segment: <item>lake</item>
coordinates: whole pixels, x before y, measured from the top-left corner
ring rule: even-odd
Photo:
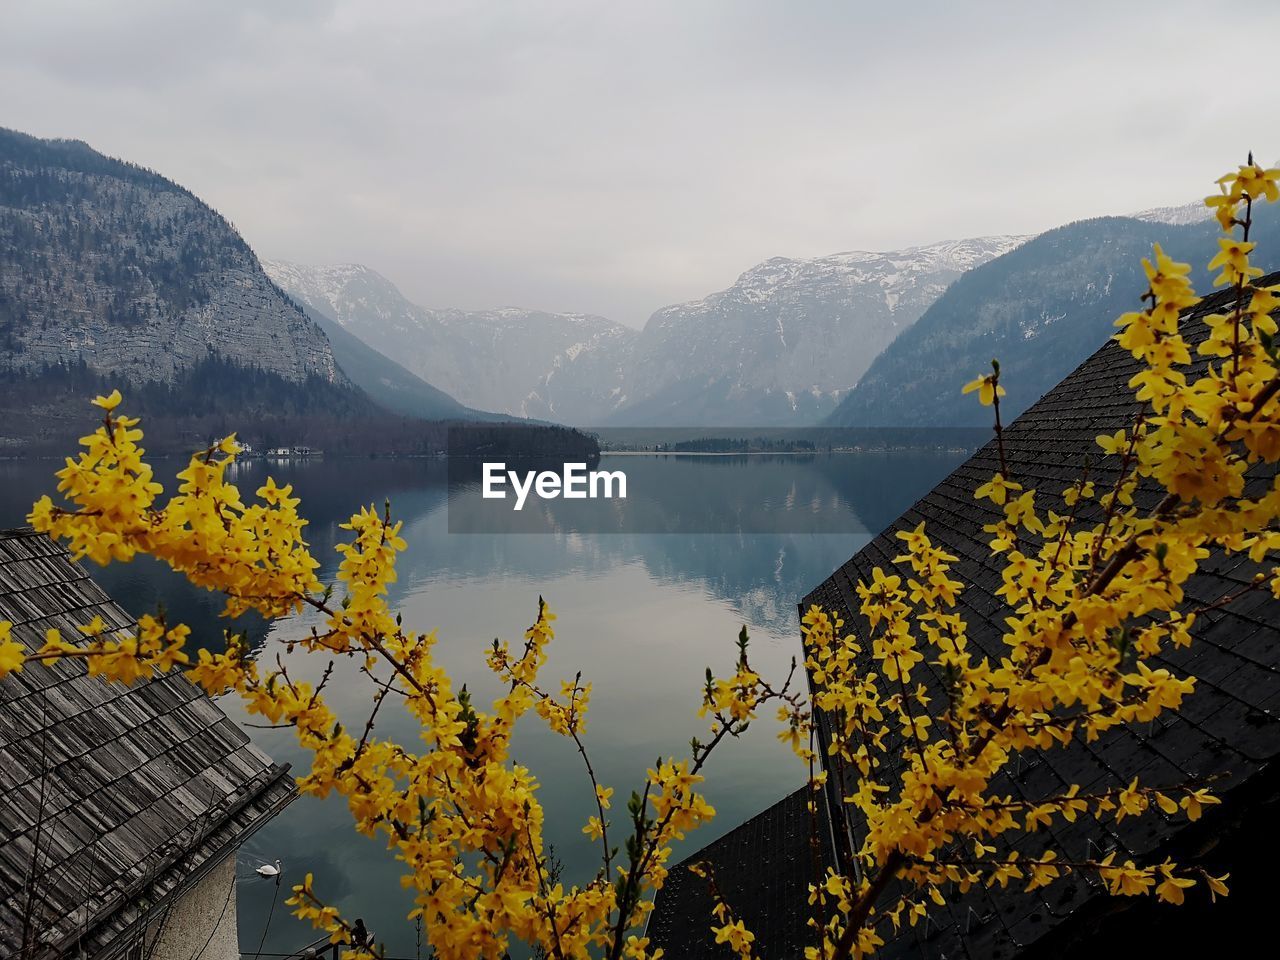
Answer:
[[[604,455],[601,468],[626,469],[646,479],[637,521],[599,532],[543,522],[538,532],[462,533],[459,509],[450,510],[450,486],[444,462],[416,460],[327,460],[237,464],[234,480],[250,492],[269,474],[296,487],[324,580],[336,572],[339,524],[363,504],[390,502],[408,543],[391,599],[412,629],[439,633],[436,655],[482,704],[498,692],[483,657],[495,636],[518,642],[543,595],[559,619],[543,677],[549,687],[579,671],[594,685],[586,739],[598,776],[624,801],[659,755],[687,755],[689,738],[707,729],[696,714],[705,670],[731,671],[736,633],[744,623],[752,636],[752,662],[763,675],[781,680],[799,649],[796,601],[956,465],[963,451],[709,457]],[[314,938],[310,927],[294,920],[282,903],[289,884],[313,871],[318,892],[352,918],[360,915],[396,957],[417,957],[417,931],[405,918],[412,904],[400,887],[398,866],[378,842],[355,835],[342,802],[300,798],[242,849],[238,898],[242,951],[289,952]],[[761,718],[741,740],[725,744],[710,763],[705,793],[719,814],[711,826],[687,838],[676,859],[716,838],[802,784],[806,771],[777,738],[772,716]],[[538,776],[547,817],[545,838],[553,844],[567,883],[589,880],[597,868],[596,849],[580,831],[595,805],[573,742],[548,733],[532,713],[514,740],[514,755]],[[170,616],[190,623],[197,643],[221,645],[220,603],[147,560],[90,571],[116,600],[136,617],[163,599]],[[0,462],[0,528],[21,525],[28,506],[41,493],[55,491],[55,461]],[[326,695],[348,725],[362,726],[371,703],[371,687],[343,660]],[[747,517],[736,532],[720,517],[709,527],[690,506],[709,499],[773,504],[768,521]],[[272,659],[282,637],[307,629],[306,618],[270,625],[246,624],[261,655]],[[304,763],[289,731],[252,728],[249,734],[276,761]],[[387,708],[379,716],[378,733],[412,742],[412,724]],[[285,882],[273,910],[275,886],[253,875],[255,865],[281,859]],[[157,478],[171,488],[177,461],[160,461]],[[317,656],[300,676],[316,681],[324,665]],[[237,720],[245,719],[236,701],[224,698],[221,706]]]

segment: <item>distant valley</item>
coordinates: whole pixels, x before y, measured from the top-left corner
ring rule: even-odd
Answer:
[[[409,371],[466,405],[515,416],[580,423],[589,421],[614,402],[608,393],[617,382],[623,358],[635,331],[600,317],[580,314],[559,314],[511,308],[487,311],[430,310],[409,302],[391,282],[368,267],[357,265],[310,267],[267,259],[262,266],[278,285],[313,315],[325,317],[385,356],[393,356]],[[588,411],[586,419],[571,413]]]
[[[882,349],[917,320],[959,275],[1018,246],[1025,237],[996,237],[945,243],[889,253],[848,253],[807,260],[775,258],[748,270],[729,288],[702,299],[658,310],[640,332],[595,316],[508,309],[488,311],[434,310],[410,303],[391,282],[366,266],[313,267],[278,261],[263,262],[270,277],[309,310],[325,316],[468,406],[580,425],[809,425],[830,412]]]
[[[882,253],[851,252],[810,259],[773,258],[746,271],[728,289],[656,311],[639,332],[597,316],[518,310],[468,311],[424,308],[408,301],[392,282],[364,265],[307,266],[275,260],[263,263],[270,276],[295,299],[471,407],[589,427],[778,427],[820,424],[843,427],[975,426],[986,423],[987,412],[959,400],[959,386],[1000,358],[1007,390],[1006,413],[1017,415],[1108,339],[1116,316],[1135,305],[1143,284],[1141,262],[1158,242],[1173,256],[1202,265],[1213,253],[1216,234],[1202,203],[1196,202],[1071,223],[1031,238],[1016,236],[977,238]],[[1263,211],[1257,235],[1277,229],[1272,212]],[[1209,287],[1201,268],[1195,274],[1201,290]]]

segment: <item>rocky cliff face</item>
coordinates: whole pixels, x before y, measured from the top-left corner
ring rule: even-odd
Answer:
[[[184,189],[147,170],[102,156],[80,142],[42,140],[0,129],[0,367],[29,374],[49,366],[84,363],[89,369],[139,381],[174,382],[183,372],[213,357],[299,383],[314,378],[338,385],[346,383],[324,334],[268,280],[247,244],[221,216]]]

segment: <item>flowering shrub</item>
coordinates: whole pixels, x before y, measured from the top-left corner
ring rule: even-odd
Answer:
[[[1151,895],[1175,905],[1200,883],[1214,896],[1226,894],[1225,878],[1169,862],[1070,861],[1050,847],[1034,858],[999,853],[994,839],[1013,832],[1032,832],[1088,814],[1118,821],[1156,809],[1195,820],[1215,799],[1202,784],[1142,784],[1136,779],[1121,789],[1085,796],[1077,785],[1035,802],[1016,801],[992,790],[997,777],[1019,753],[1051,750],[1177,709],[1196,683],[1150,664],[1163,649],[1193,644],[1198,612],[1184,605],[1183,585],[1214,552],[1247,554],[1260,570],[1248,587],[1213,604],[1218,608],[1253,590],[1266,590],[1280,599],[1280,568],[1264,568],[1280,546],[1280,483],[1274,479],[1259,497],[1244,496],[1249,469],[1280,459],[1280,407],[1275,336],[1280,289],[1255,286],[1262,271],[1250,264],[1253,203],[1280,198],[1276,170],[1262,170],[1251,161],[1220,181],[1221,194],[1208,199],[1225,235],[1209,267],[1233,294],[1229,311],[1204,317],[1209,333],[1196,350],[1208,365],[1195,376],[1190,347],[1179,328],[1181,313],[1200,302],[1187,279],[1190,267],[1170,260],[1158,246],[1144,266],[1149,283],[1141,310],[1121,316],[1116,341],[1142,363],[1130,382],[1139,408],[1130,426],[1096,442],[1118,465],[1110,489],[1099,489],[1087,471],[1066,488],[1047,494],[1024,488],[1008,467],[1004,451],[999,364],[964,387],[993,409],[1000,469],[974,492],[1004,516],[985,528],[1007,615],[999,661],[974,650],[956,603],[965,586],[950,576],[955,558],[933,543],[923,525],[897,535],[903,546],[898,571],[873,570],[871,582],[856,586],[869,635],[842,636],[842,623],[816,607],[803,616],[807,668],[817,688],[813,704],[833,721],[831,752],[852,774],[842,791],[863,839],[853,861],[811,889],[822,938],[809,957],[866,956],[883,943],[884,925],[914,924],[953,890],[962,893],[975,885],[1043,887],[1070,873],[1093,873],[1113,895]],[[912,674],[926,658],[946,679],[945,701],[934,705]],[[1165,491],[1154,510],[1138,510],[1133,494],[1144,481]],[[881,901],[894,880],[905,880],[910,894],[887,904]]]
[[[816,607],[803,616],[805,664],[816,690],[813,706],[833,720],[832,754],[855,774],[845,799],[863,830],[853,861],[814,879],[814,958],[866,956],[882,944],[886,920],[894,929],[977,884],[1042,888],[1070,873],[1094,873],[1115,895],[1150,895],[1178,904],[1195,885],[1225,895],[1225,878],[1164,863],[997,855],[996,838],[1089,814],[1120,820],[1155,808],[1195,820],[1215,800],[1201,784],[1141,784],[1087,796],[1077,786],[1030,804],[995,795],[991,784],[1017,754],[1049,750],[1178,708],[1195,684],[1149,664],[1162,649],[1194,643],[1197,611],[1184,609],[1182,585],[1214,551],[1247,554],[1262,570],[1248,588],[1280,595],[1280,569],[1264,570],[1280,545],[1280,485],[1245,498],[1246,471],[1280,458],[1280,382],[1274,338],[1280,289],[1256,287],[1249,235],[1254,202],[1277,200],[1277,173],[1250,163],[1221,180],[1221,194],[1209,199],[1225,235],[1211,267],[1234,293],[1232,309],[1206,318],[1208,369],[1195,377],[1178,317],[1198,301],[1181,266],[1155,248],[1143,309],[1121,317],[1118,343],[1142,362],[1131,383],[1140,408],[1131,426],[1097,442],[1119,464],[1115,483],[1102,490],[1086,474],[1051,497],[1060,511],[1042,508],[1006,466],[1001,432],[999,367],[964,387],[994,409],[1001,468],[975,495],[1001,509],[1002,519],[988,527],[991,554],[1002,567],[1007,651],[997,663],[974,652],[955,602],[965,586],[950,576],[953,557],[934,544],[923,526],[901,534],[900,573],[877,569],[857,590],[870,634],[845,637],[842,622]],[[613,788],[597,781],[584,737],[591,686],[576,678],[549,690],[540,677],[555,618],[542,601],[520,645],[495,642],[487,663],[507,691],[482,712],[433,659],[434,635],[408,630],[386,601],[405,542],[389,509],[364,508],[349,520],[336,584],[321,584],[292,489],[269,480],[249,503],[225,476],[238,451],[233,437],[193,457],[168,500],[144,459],[138,421],[118,413],[120,392],[96,399],[104,421],[57,477],[69,509],[42,498],[29,522],[100,564],[153,555],[201,586],[224,594],[229,617],[251,610],[273,619],[315,610],[321,625],[283,643],[310,655],[358,659],[374,687],[374,706],[362,732],[347,731],[324,702],[324,680],[313,686],[252,658],[243,637],[228,636],[225,652],[187,655],[188,627],[143,616],[135,633],[112,634],[97,620],[72,639],[50,631],[43,646],[30,651],[0,622],[0,675],[64,658],[82,658],[92,673],[129,684],[150,671],[180,667],[211,696],[233,692],[253,715],[293,727],[312,764],[298,785],[305,794],[344,796],[359,832],[384,839],[401,862],[429,943],[441,958],[501,958],[515,940],[533,944],[554,958],[659,956],[638,933],[665,878],[673,843],[715,815],[698,790],[709,755],[767,707],[777,712],[783,738],[808,765],[814,794],[823,783],[809,703],[787,682],[774,687],[751,669],[745,628],[731,675],[707,675],[701,709],[711,728],[686,757],[659,761],[616,814]],[[509,753],[513,729],[531,711],[580,752],[596,809],[582,831],[600,846],[601,869],[591,881],[567,888],[554,878],[542,838],[544,818],[535,780]],[[344,942],[351,929],[308,876],[289,900],[297,913]],[[755,939],[703,865],[715,901],[714,938],[749,958]],[[389,695],[421,728],[420,743],[403,744],[375,736],[374,720]],[[946,702],[934,703],[912,674],[926,658],[948,677]],[[1166,495],[1152,511],[1137,510],[1133,493],[1143,481],[1159,483]],[[914,891],[891,903],[881,902],[895,879]]]

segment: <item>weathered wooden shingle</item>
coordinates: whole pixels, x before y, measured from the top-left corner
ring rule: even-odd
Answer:
[[[78,951],[91,958],[145,919],[176,892],[219,861],[297,794],[291,776],[253,745],[243,731],[181,674],[156,675],[128,686],[89,677],[82,662],[69,660],[50,666],[33,665],[0,681],[0,955],[17,954],[24,938],[41,946],[33,955],[51,957]],[[13,622],[13,638],[32,648],[42,645],[46,630],[55,627],[71,638],[96,615],[115,630],[137,626],[57,544],[29,530],[0,532],[0,619]]]

